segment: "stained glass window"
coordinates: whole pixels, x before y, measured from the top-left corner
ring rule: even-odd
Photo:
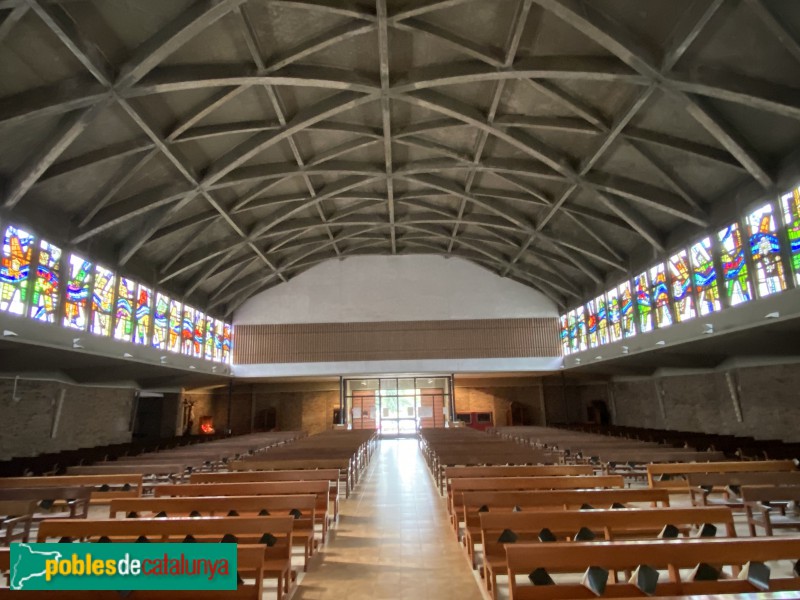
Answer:
[[[168,346],[171,334],[170,321],[170,299],[162,293],[158,292],[156,298],[153,314],[153,333],[152,346],[162,350],[166,350]]]
[[[153,291],[149,288],[144,286],[140,283],[136,289],[136,335],[133,339],[133,341],[144,346],[150,343],[150,320],[152,312]]]
[[[564,356],[568,355],[570,350],[569,347],[569,334],[568,319],[566,314],[560,316],[560,338],[562,350]]]
[[[782,291],[786,288],[784,269],[780,254],[780,242],[777,235],[776,220],[773,213],[773,207],[771,203],[763,206],[752,212],[747,218],[750,248],[753,259],[756,284],[759,297],[764,297]]]
[[[215,331],[214,354],[214,360],[218,362],[222,362],[223,352],[224,326],[222,321],[217,319],[215,322]]]
[[[681,322],[689,320],[696,316],[694,304],[691,272],[690,267],[688,253],[684,250],[670,257],[669,266],[670,283],[672,288],[676,321]]]
[[[19,315],[23,315],[25,310],[34,238],[32,234],[13,226],[8,226],[5,230],[3,239],[2,254],[0,258],[0,310]]]
[[[80,330],[86,330],[88,323],[88,307],[92,286],[93,272],[92,263],[79,256],[72,254],[69,258],[69,277],[66,290],[64,326]]]
[[[194,334],[195,310],[188,305],[184,305],[181,333],[181,353],[189,356],[193,356]]]
[[[622,326],[618,290],[617,288],[613,288],[606,293],[607,302],[608,326],[609,338],[610,342],[615,342],[622,339]]]
[[[214,360],[215,331],[215,319],[207,315],[204,348],[204,357],[208,360]]]
[[[636,313],[634,305],[634,301],[630,282],[626,281],[618,286],[622,330],[625,338],[636,336],[635,317]]]
[[[169,323],[168,342],[167,349],[172,352],[181,353],[182,310],[182,306],[180,302],[176,300],[170,300],[169,319]]]
[[[37,320],[49,323],[55,323],[59,299],[59,284],[61,249],[41,239],[39,247],[39,255],[32,297],[32,303],[30,316]]]
[[[635,278],[635,286],[636,300],[638,311],[640,328],[641,332],[648,332],[653,330],[653,321],[651,297],[651,292],[648,283],[648,276],[645,271]]]
[[[131,341],[133,334],[133,327],[134,307],[136,299],[136,284],[133,280],[120,276],[117,294],[116,309],[116,317],[114,329],[114,338],[123,341]]]
[[[597,323],[598,337],[598,341],[600,345],[604,345],[608,343],[609,340],[608,335],[608,317],[607,312],[606,299],[603,294],[595,299],[595,306]]]
[[[578,352],[577,324],[577,322],[575,310],[571,310],[567,315],[569,344],[570,353]]]
[[[800,287],[800,186],[791,192],[783,196],[781,200],[783,213],[784,223],[790,247],[791,262],[796,284]]]
[[[585,306],[588,343],[589,348],[594,348],[599,345],[598,332],[598,323],[595,303],[594,300],[590,300]]]
[[[734,223],[717,233],[721,246],[721,259],[726,293],[732,306],[752,300],[752,290],[748,270],[741,230],[738,223]]]
[[[662,263],[650,268],[649,274],[651,283],[651,296],[656,325],[660,328],[669,327],[672,323],[672,315],[670,309],[670,300],[665,265]]]
[[[193,356],[200,358],[203,358],[203,349],[205,330],[205,316],[200,310],[195,311],[195,316],[193,326],[194,331],[193,338]]]
[[[692,267],[694,271],[694,282],[698,299],[698,308],[701,315],[706,315],[720,310],[719,292],[712,251],[712,239],[707,236],[689,248]]]
[[[225,323],[223,327],[223,348],[222,361],[229,364],[231,361],[231,357],[233,341],[233,326],[227,323]]]
[[[114,298],[114,289],[116,277],[113,272],[100,266],[95,266],[95,282],[92,300],[92,318],[91,331],[96,334],[104,336],[110,335],[112,326],[112,317]]]
[[[588,348],[587,337],[587,327],[585,310],[583,306],[581,306],[575,309],[577,325],[577,331],[578,351],[584,351]]]

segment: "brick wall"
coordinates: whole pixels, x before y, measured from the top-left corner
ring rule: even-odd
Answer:
[[[544,418],[542,414],[539,383],[533,383],[527,380],[499,385],[486,381],[469,384],[456,383],[455,390],[455,402],[456,412],[492,412],[495,426],[505,426],[511,424],[512,412],[512,402],[518,403],[525,412],[525,423],[532,425],[544,424]]]
[[[15,381],[2,379],[0,385],[0,461],[16,456],[33,456],[41,453],[126,442],[131,440],[130,425],[134,399],[134,390],[76,386],[54,382],[19,380],[16,391],[17,401],[12,398]],[[55,437],[50,438],[62,389],[64,394]]]

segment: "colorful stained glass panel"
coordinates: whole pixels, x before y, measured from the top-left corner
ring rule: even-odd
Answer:
[[[208,315],[206,319],[206,324],[204,348],[204,357],[208,360],[214,360],[215,328],[215,319]]]
[[[608,343],[609,339],[608,332],[608,317],[607,312],[606,299],[603,294],[595,299],[595,306],[597,323],[598,337],[598,341],[600,345],[604,345]]]
[[[675,314],[677,322],[683,322],[691,319],[696,316],[694,305],[693,290],[691,272],[688,253],[683,250],[669,258],[669,272],[670,282],[672,289]]]
[[[796,286],[800,286],[800,186],[781,198],[784,225],[788,239],[792,270],[794,274]]]
[[[230,364],[232,356],[233,340],[233,326],[227,323],[225,323],[223,327],[223,348],[222,361],[227,364]]]
[[[184,304],[181,334],[181,353],[188,356],[193,356],[195,311],[192,307],[185,305]]]
[[[117,294],[116,309],[114,332],[114,338],[123,341],[132,341],[133,333],[134,308],[136,300],[136,283],[132,280],[125,277],[120,277]]]
[[[214,361],[221,362],[223,358],[224,325],[221,320],[217,319],[215,322],[215,330],[214,353]]]
[[[577,329],[578,351],[584,351],[588,348],[586,315],[584,307],[582,306],[575,309],[577,325]]]
[[[621,320],[623,335],[626,338],[632,337],[636,335],[636,330],[635,319],[636,313],[634,300],[630,282],[626,281],[618,286]]]
[[[607,300],[608,326],[609,342],[615,342],[621,340],[623,336],[622,331],[621,311],[619,301],[619,294],[617,288],[613,288],[606,293]]]
[[[193,335],[193,356],[200,358],[203,358],[203,348],[205,332],[205,316],[201,311],[196,310],[193,325],[194,334]]]
[[[786,288],[785,275],[781,255],[780,241],[777,234],[776,220],[771,202],[755,210],[747,218],[750,249],[754,265],[756,287],[759,297],[765,297],[782,291]]]
[[[141,345],[148,345],[150,342],[150,327],[152,316],[152,290],[143,285],[139,284],[137,289],[136,300],[136,322],[134,342]]]
[[[578,341],[577,322],[575,310],[571,310],[567,315],[568,325],[568,329],[569,343],[570,353],[578,352]]]
[[[588,346],[593,349],[599,345],[597,312],[594,300],[590,300],[585,306],[586,316],[587,336]]]
[[[641,332],[648,332],[653,330],[653,321],[651,297],[651,291],[648,282],[648,276],[645,271],[635,278],[635,287],[636,301],[639,317],[639,323]]]
[[[657,327],[662,328],[670,326],[673,321],[670,306],[670,299],[666,271],[664,263],[653,266],[649,271],[649,275],[651,283],[651,297],[653,306],[653,310]]]
[[[49,323],[55,323],[59,301],[60,281],[60,271],[61,249],[41,239],[39,246],[39,254],[33,291],[30,316],[34,319]]]
[[[107,336],[111,334],[112,322],[112,316],[114,301],[114,290],[116,278],[113,272],[100,266],[95,266],[95,282],[92,300],[92,318],[91,329],[92,333],[103,336]]]
[[[0,311],[21,315],[25,314],[25,304],[27,296],[33,248],[35,240],[33,235],[19,228],[9,225],[4,231],[2,251],[0,255]]]
[[[721,258],[725,291],[731,305],[736,305],[749,301],[753,298],[741,229],[736,222],[717,233],[721,248]]]
[[[93,276],[93,264],[77,255],[71,254],[68,265],[69,270],[65,302],[64,326],[80,330],[86,330],[88,324],[89,310],[89,297],[91,293]]]
[[[179,353],[181,352],[182,311],[182,306],[180,302],[176,300],[170,300],[168,342],[167,349],[172,352]]]
[[[717,311],[721,309],[717,280],[712,251],[712,241],[710,237],[706,237],[690,247],[690,254],[691,262],[694,273],[694,284],[697,292],[698,302],[698,308],[701,315],[706,315]]]
[[[153,312],[153,333],[152,346],[162,350],[166,350],[168,346],[170,335],[170,299],[159,291],[156,296]]]

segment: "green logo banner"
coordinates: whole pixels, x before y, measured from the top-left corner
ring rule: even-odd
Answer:
[[[219,543],[202,543],[194,544],[172,543],[16,543],[11,545],[10,557],[11,566],[9,584],[13,590],[235,590],[237,586],[237,544]]]

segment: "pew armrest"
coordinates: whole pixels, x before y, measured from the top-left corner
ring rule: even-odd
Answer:
[[[694,486],[689,489],[690,493],[691,503],[694,506],[708,506],[708,497],[711,491],[698,486]]]

